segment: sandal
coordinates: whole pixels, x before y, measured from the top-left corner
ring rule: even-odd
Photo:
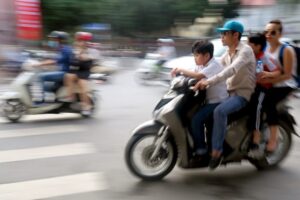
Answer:
[[[275,152],[277,148],[277,144],[278,146],[277,142],[278,143],[277,141],[275,142],[274,143],[270,148],[269,144],[271,143],[267,142],[266,149],[265,151],[269,154],[271,154]]]

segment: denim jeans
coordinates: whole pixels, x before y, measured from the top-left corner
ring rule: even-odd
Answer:
[[[231,96],[215,108],[214,113],[213,131],[212,136],[212,149],[215,150],[223,152],[223,145],[227,128],[227,121],[228,115],[241,109],[246,106],[247,102],[247,101],[244,97],[238,96]]]
[[[219,103],[215,103],[213,104],[207,104],[202,107],[195,115],[192,120],[192,135],[194,139],[194,144],[195,150],[204,149],[206,148],[205,137],[204,126],[205,122],[209,116],[213,114],[214,109],[219,105]]]
[[[56,71],[52,72],[45,72],[40,74],[40,77],[43,85],[43,89],[44,91],[48,91],[48,86],[47,88],[46,82],[55,82],[55,83],[59,82],[63,82],[64,78],[65,72],[61,71]]]

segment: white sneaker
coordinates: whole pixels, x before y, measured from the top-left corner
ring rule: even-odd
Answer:
[[[255,159],[259,159],[263,158],[264,154],[264,152],[261,148],[257,148],[259,149],[250,150],[248,154],[249,157]]]
[[[81,114],[85,116],[90,116],[92,114],[91,110],[83,110],[82,109]]]

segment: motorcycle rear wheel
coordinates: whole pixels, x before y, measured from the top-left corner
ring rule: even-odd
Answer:
[[[288,153],[290,150],[292,143],[292,139],[290,131],[284,123],[280,123],[278,130],[278,141],[277,148],[274,152],[270,154],[266,154],[263,158],[259,159],[249,159],[250,163],[254,165],[258,170],[264,170],[274,168],[278,166],[286,157]],[[263,131],[268,131],[266,127]],[[264,134],[267,135],[269,134]]]
[[[176,163],[177,159],[177,149],[174,141],[170,138],[166,140],[159,151],[158,155],[152,160],[150,158],[155,149],[154,142],[157,138],[156,132],[149,134],[136,134],[131,138],[126,147],[125,155],[126,163],[130,171],[135,175],[143,180],[148,181],[154,181],[159,180],[166,176],[174,167]]]

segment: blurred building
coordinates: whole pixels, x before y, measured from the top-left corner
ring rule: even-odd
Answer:
[[[241,7],[239,10],[239,15],[241,16],[236,19],[240,21],[245,25],[245,29],[251,31],[260,31],[264,30],[265,25],[271,20],[276,19],[280,19],[283,23],[283,31],[284,37],[288,37],[294,40],[300,40],[300,3],[283,3],[279,4],[276,0],[241,0]]]
[[[16,43],[16,24],[14,0],[0,0],[0,44],[9,44]]]
[[[0,0],[0,44],[14,44],[19,42],[28,41],[37,41],[41,39],[42,33],[41,17],[40,4],[40,0]]]

